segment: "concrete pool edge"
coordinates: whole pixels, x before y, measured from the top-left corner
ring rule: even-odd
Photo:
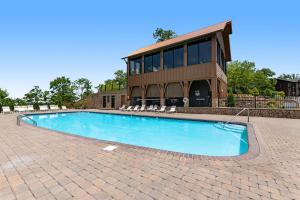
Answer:
[[[117,142],[86,137],[77,135],[72,133],[67,133],[42,127],[32,125],[21,120],[26,126],[29,126],[68,136],[79,138],[90,141],[106,143],[106,144],[122,146],[122,147],[145,151],[154,153],[158,153],[167,155],[171,155],[175,157],[182,158],[200,159],[221,160],[226,160],[230,161],[235,160],[247,160],[252,159],[256,157],[260,154],[260,149],[258,141],[255,133],[254,128],[252,123],[238,122],[231,123],[233,124],[243,125],[247,127],[248,145],[248,151],[244,154],[233,156],[215,156],[201,155],[185,153],[171,151],[158,149],[147,147],[139,146]],[[22,115],[37,115],[46,114],[69,113],[85,112],[90,113],[108,114],[117,115],[125,115],[145,117],[156,118],[172,119],[183,120],[202,121],[207,122],[226,122],[223,120],[218,120],[202,119],[190,117],[187,118],[179,116],[163,116],[158,114],[150,115],[146,115],[140,112],[135,113],[129,112],[120,112],[118,113],[114,112],[110,112],[106,110],[70,110],[68,111],[42,112],[28,113]],[[18,118],[21,114],[17,116]]]

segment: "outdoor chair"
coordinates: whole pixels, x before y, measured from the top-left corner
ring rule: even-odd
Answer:
[[[158,110],[156,110],[156,112],[161,113],[166,112],[166,106],[160,106],[162,107]]]
[[[34,105],[28,105],[27,107],[27,111],[32,112],[36,111],[35,110],[33,106]]]
[[[40,107],[39,105],[39,110],[42,111],[48,111],[49,109],[48,105],[41,105]]]
[[[3,106],[2,109],[3,114],[8,113],[12,113],[12,112],[9,106]]]
[[[147,109],[147,111],[153,111],[153,107],[154,109],[153,105],[150,105]]]
[[[138,111],[139,109],[139,105],[136,105],[133,110],[134,111]]]
[[[123,111],[132,111],[132,106],[128,106],[128,108]]]
[[[176,106],[172,106],[169,111],[166,112],[168,113],[175,113],[176,111]]]

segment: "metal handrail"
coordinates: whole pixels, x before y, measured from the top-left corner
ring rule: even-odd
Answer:
[[[247,110],[247,116],[248,116],[247,120],[249,123],[250,119],[250,115],[249,108],[244,108],[233,117],[229,120],[224,123],[223,127],[228,124],[230,123],[238,116],[246,110]]]
[[[26,115],[22,115],[24,114],[20,115],[17,117],[17,125],[20,126],[21,119],[24,117],[28,119],[33,122],[33,125],[36,126],[37,126],[37,122]]]

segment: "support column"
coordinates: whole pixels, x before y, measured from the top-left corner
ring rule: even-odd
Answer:
[[[211,81],[211,85],[210,83],[211,89],[212,104],[212,108],[213,106],[214,108],[218,106],[218,98],[217,83],[217,78],[212,78]]]
[[[127,106],[131,105],[132,101],[131,103],[131,97],[132,99],[131,94],[132,88],[128,86],[127,89],[127,94],[126,98],[127,102],[126,100],[127,104]]]
[[[188,63],[188,56],[187,53],[188,55],[187,50],[187,44],[184,44],[184,66],[187,67]]]
[[[164,84],[160,84],[159,86],[160,92],[160,102],[161,106],[165,105],[165,94],[164,96],[165,91]]]
[[[146,92],[146,88],[147,87],[143,86],[141,88],[142,96],[141,94],[142,100],[141,104],[142,102],[142,105],[146,105],[146,99],[145,101]]]
[[[184,98],[190,99],[189,98],[189,82],[188,81],[184,81],[183,86],[183,94]],[[184,105],[185,108],[189,107],[189,101],[187,102],[185,102]]]

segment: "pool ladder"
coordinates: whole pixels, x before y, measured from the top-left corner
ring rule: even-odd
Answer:
[[[229,124],[237,117],[245,111],[247,110],[247,122],[251,121],[250,120],[250,113],[249,108],[244,108],[229,120],[224,123],[223,122],[223,127],[224,127]]]
[[[20,126],[21,119],[24,118],[28,119],[32,122],[34,126],[37,126],[37,122],[26,115],[20,114],[22,115],[18,115],[17,118],[17,125]]]

